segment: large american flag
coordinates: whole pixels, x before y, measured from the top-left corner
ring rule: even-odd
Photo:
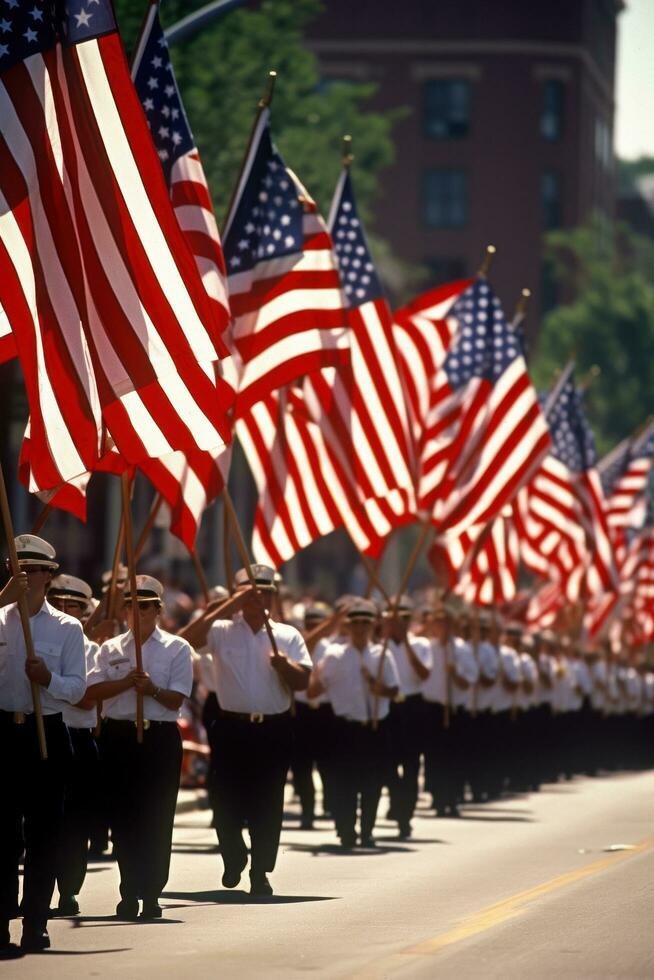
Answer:
[[[622,442],[619,446],[600,461],[598,470],[606,502],[607,521],[611,532],[618,536],[623,529],[640,525],[644,519],[646,503],[645,497],[654,459],[654,422],[651,422],[641,433]]]
[[[349,364],[310,375],[305,382],[305,397],[311,415],[319,425],[332,449],[341,459],[344,467],[353,474],[361,505],[374,505],[380,519],[377,535],[382,539],[395,527],[415,518],[415,449],[391,314],[375,269],[356,204],[349,168],[344,168],[336,187],[329,220],[347,305],[347,321],[349,328],[350,358]]]
[[[224,259],[212,203],[204,171],[178,87],[168,46],[160,21],[158,0],[151,1],[132,62],[132,78],[144,110],[170,192],[176,217],[193,253],[206,290],[216,303],[216,317],[226,328],[229,321],[229,307]]]
[[[217,396],[211,364],[226,352],[213,306],[204,289],[193,256],[174,216],[161,167],[128,71],[109,0],[82,0],[72,9],[38,0],[31,4],[11,1],[4,7],[0,48],[0,114],[3,124],[0,146],[0,303],[12,328],[24,374],[31,415],[31,467],[42,490],[92,470],[103,453],[104,423],[129,464],[178,450],[214,447],[230,437],[224,406]]]
[[[549,433],[527,370],[519,339],[505,319],[498,301],[485,277],[478,277],[453,305],[449,315],[458,323],[452,342],[433,384],[432,402],[425,430],[418,504],[431,512],[433,522],[441,534],[458,535],[476,525],[483,525],[495,517],[537,469],[550,447]]]
[[[242,361],[243,370],[238,399],[238,412],[245,412],[249,406],[273,390],[327,364],[340,363],[347,355],[347,336],[340,283],[330,237],[312,199],[282,159],[271,139],[268,108],[260,111],[232,207],[225,227],[223,244],[229,280],[230,303],[233,317],[232,342]]]

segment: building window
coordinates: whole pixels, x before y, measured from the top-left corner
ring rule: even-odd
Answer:
[[[545,229],[552,229],[560,227],[562,206],[561,201],[561,179],[558,173],[551,171],[546,171],[541,178],[541,195],[543,219],[543,225]]]
[[[458,228],[466,225],[468,214],[467,187],[466,174],[460,170],[427,170],[424,179],[424,218],[427,225],[436,228]]]
[[[465,138],[469,131],[470,101],[470,82],[464,79],[443,78],[426,81],[424,88],[424,124],[425,134],[429,137],[439,139],[458,139]]]
[[[540,125],[542,137],[546,140],[554,142],[560,140],[563,135],[565,88],[564,81],[556,79],[549,79],[543,83],[543,100]]]

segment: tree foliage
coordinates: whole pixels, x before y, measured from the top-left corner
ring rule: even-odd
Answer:
[[[587,401],[600,453],[605,452],[640,425],[654,410],[654,242],[633,233],[626,225],[616,225],[597,219],[587,225],[570,230],[552,232],[547,237],[546,256],[564,301],[546,316],[539,340],[533,375],[540,386],[549,387],[556,373],[572,355],[576,358],[579,378],[595,364],[602,372],[588,387]]]
[[[328,84],[321,82],[317,59],[303,42],[305,26],[322,8],[318,0],[265,0],[254,9],[247,7],[235,9],[171,51],[182,96],[202,158],[219,222],[225,214],[239,170],[258,103],[270,69],[278,73],[273,105],[273,134],[285,161],[298,175],[324,211],[328,208],[339,170],[342,134],[351,133],[354,141],[357,192],[364,216],[369,213],[380,169],[392,161],[391,129],[394,116],[368,112],[364,106],[374,92],[374,86],[343,81]],[[115,6],[127,52],[131,51],[139,30],[145,0],[116,0]],[[204,5],[207,0],[163,0],[162,11],[164,27]]]

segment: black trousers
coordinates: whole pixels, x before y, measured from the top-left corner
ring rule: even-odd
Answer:
[[[142,899],[147,902],[156,902],[168,881],[175,809],[179,785],[182,755],[181,737],[176,722],[151,722],[144,731],[142,744],[137,744],[135,722],[106,719],[103,724],[101,744],[105,776],[108,783],[112,837],[120,873],[120,894],[123,899]]]
[[[413,695],[400,702],[393,702],[390,707],[389,723],[391,760],[389,786],[392,815],[401,827],[409,824],[413,816],[418,797],[418,785],[424,721],[425,703],[420,695]]]
[[[212,822],[212,826],[216,826],[215,820],[216,804],[216,791],[214,783],[214,769],[212,729],[220,710],[215,692],[209,691],[206,697],[202,710],[202,723],[205,729],[209,743],[210,753],[210,758],[209,771],[207,777],[207,794],[209,803],[214,815]]]
[[[386,778],[389,761],[387,720],[380,721],[375,731],[369,723],[363,724],[335,716],[333,726],[332,805],[337,834],[343,841],[352,842],[356,836],[357,811],[360,804],[360,833],[363,838],[370,836],[374,828],[382,787]]]
[[[58,844],[63,816],[64,787],[72,756],[69,734],[60,714],[44,716],[48,759],[43,761],[40,756],[34,716],[28,715],[24,724],[14,724],[12,713],[1,711],[0,716],[0,742],[2,746],[2,774],[3,796],[0,808],[0,924],[18,916],[19,862],[24,850],[23,903],[24,924],[43,929],[47,922],[55,881]]]
[[[225,869],[229,871],[245,868],[248,852],[241,833],[247,824],[251,843],[251,873],[256,876],[272,872],[275,866],[282,824],[285,783],[290,763],[292,734],[290,712],[285,712],[259,722],[249,722],[220,711],[212,727],[213,776],[216,795],[215,824]]]
[[[422,742],[425,761],[425,789],[432,794],[434,807],[440,811],[457,804],[457,789],[455,779],[455,746],[452,736],[451,715],[442,704],[435,702],[425,702],[423,708]]]
[[[318,770],[323,788],[323,810],[331,813],[330,790],[330,773],[329,769],[333,719],[333,712],[329,704],[323,704],[313,707],[297,700],[295,706],[296,714],[292,720],[293,736],[291,764],[294,788],[300,799],[303,823],[311,823],[315,813],[315,786],[313,778],[314,765]]]
[[[61,898],[70,898],[80,893],[87,871],[89,843],[95,815],[99,782],[99,758],[97,745],[92,731],[88,729],[68,728],[74,753],[65,788],[64,817],[60,841],[57,875],[57,885]]]

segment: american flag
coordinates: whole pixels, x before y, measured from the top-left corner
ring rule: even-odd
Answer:
[[[552,565],[563,582],[568,600],[575,601],[585,590],[586,596],[618,589],[618,580],[613,546],[610,539],[604,496],[597,469],[594,438],[583,409],[582,396],[574,382],[574,364],[569,364],[546,403],[545,411],[552,438],[552,450],[529,486],[529,507],[534,524],[541,527],[531,543]]]
[[[513,508],[509,504],[498,516],[483,529],[475,528],[473,532],[466,532],[458,538],[451,541],[447,553],[457,576],[452,590],[467,602],[479,605],[502,605],[513,600],[517,592],[517,581],[520,556],[519,540],[513,519]],[[457,549],[462,553],[458,556]]]
[[[214,447],[231,436],[210,365],[225,353],[221,332],[187,243],[179,230],[157,156],[127,68],[109,0],[80,0],[75,10],[37,0],[32,5],[11,0],[3,14],[0,48],[0,115],[4,121],[0,152],[0,303],[12,328],[24,374],[31,416],[31,467],[41,490],[66,482],[96,467],[103,452],[104,423],[109,429],[122,456],[130,464],[178,450]]]
[[[330,237],[311,197],[284,163],[270,136],[269,109],[262,109],[258,118],[237,192],[227,220],[223,244],[229,280],[230,301],[233,318],[232,341],[244,364],[238,399],[238,412],[245,412],[249,406],[275,389],[327,364],[340,363],[347,355],[347,339],[341,289]]]
[[[358,496],[362,505],[375,508],[381,518],[377,536],[383,538],[396,526],[415,518],[415,450],[391,314],[373,263],[356,203],[349,168],[344,168],[336,187],[329,220],[347,305],[347,322],[349,327],[350,362],[337,369],[327,369],[308,377],[305,382],[305,395],[309,411],[324,433],[326,439],[347,470],[353,473]]]
[[[619,446],[600,461],[598,470],[606,502],[607,519],[610,530],[615,536],[619,536],[622,529],[641,525],[645,515],[646,502],[645,498],[654,457],[654,422],[648,425],[639,435],[623,441]]]
[[[441,534],[458,535],[476,525],[483,525],[494,518],[528,480],[546,455],[550,445],[548,429],[528,374],[518,338],[505,319],[497,299],[484,277],[478,277],[453,306],[449,315],[459,323],[453,340],[436,377],[422,450],[422,469],[419,487],[419,506],[431,512],[433,522]]]
[[[229,307],[224,259],[213,208],[204,171],[179,91],[167,42],[160,21],[158,0],[153,0],[147,13],[132,63],[132,78],[144,110],[170,193],[176,217],[194,256],[206,290],[216,303],[216,319],[226,328],[229,321]]]
[[[277,568],[309,544],[344,524],[357,548],[364,553],[377,553],[382,545],[376,531],[380,515],[362,510],[351,473],[327,442],[319,426],[309,417],[301,388],[290,387],[274,391],[251,407],[236,423],[236,432],[245,452],[258,492],[252,547],[256,559]]]
[[[15,357],[17,352],[15,342],[9,321],[1,305],[0,306],[0,364],[4,363],[9,360]]]

